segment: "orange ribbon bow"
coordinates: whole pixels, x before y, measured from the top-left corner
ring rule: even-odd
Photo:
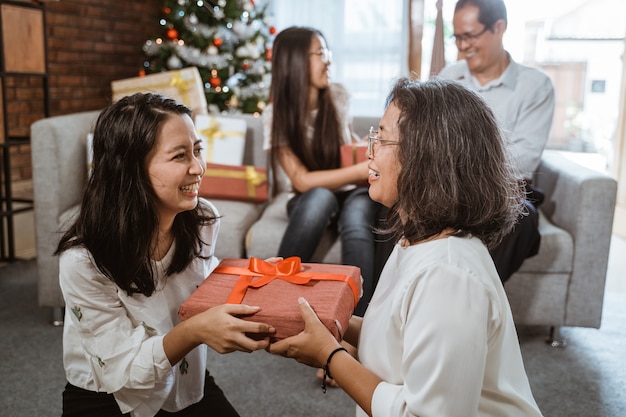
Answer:
[[[290,283],[301,285],[305,285],[312,281],[340,281],[345,282],[350,286],[354,296],[355,307],[358,302],[360,293],[359,289],[354,281],[350,276],[341,274],[332,274],[305,272],[301,272],[301,261],[299,257],[290,257],[275,264],[273,264],[254,257],[249,260],[248,268],[229,266],[218,266],[213,272],[236,275],[240,275],[238,280],[228,298],[226,303],[233,304],[237,304],[241,303],[246,293],[248,288],[259,288],[271,282],[276,279],[280,279]]]

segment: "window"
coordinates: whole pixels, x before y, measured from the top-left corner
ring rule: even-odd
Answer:
[[[341,83],[350,91],[352,99],[351,108],[352,115],[371,116],[381,116],[384,110],[384,102],[394,79],[407,73],[408,28],[407,30],[408,0],[391,0],[383,2],[379,0],[272,0],[270,4],[270,14],[274,16],[274,24],[278,31],[293,25],[314,27],[323,33],[333,54],[333,60],[330,68],[333,81]]]

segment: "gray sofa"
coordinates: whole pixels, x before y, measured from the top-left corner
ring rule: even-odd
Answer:
[[[539,254],[526,260],[519,271],[507,282],[506,289],[517,324],[549,326],[553,328],[564,326],[599,327],[601,323],[603,297],[617,185],[611,177],[583,167],[552,151],[546,151],[534,181],[547,195],[541,208],[540,227],[542,242]],[[64,303],[58,283],[58,261],[52,254],[58,241],[61,218],[79,202],[86,179],[86,138],[99,112],[93,111],[38,120],[31,126],[31,136],[37,251],[39,306],[53,308],[53,320],[60,321]],[[218,257],[267,257],[275,255],[287,222],[285,206],[287,195],[281,194],[270,203],[260,204],[220,200],[213,200],[222,215],[222,226],[216,250]],[[248,124],[244,164],[266,167],[267,159],[263,147],[261,118],[244,115]],[[339,263],[340,244],[330,230],[318,247],[315,261]],[[370,126],[379,124],[376,118],[358,117],[354,121],[355,131],[363,136]]]

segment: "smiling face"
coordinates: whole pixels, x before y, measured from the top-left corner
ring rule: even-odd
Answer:
[[[312,37],[309,49],[309,63],[310,81],[311,87],[317,90],[328,88],[330,82],[329,71],[329,67],[331,63],[330,56],[325,40],[317,34]]]
[[[398,180],[401,168],[400,164],[397,158],[397,154],[399,147],[391,143],[383,143],[374,144],[372,148],[373,152],[368,155],[370,162],[368,166],[370,170],[368,181],[370,185],[369,190],[369,194],[371,198],[387,207],[391,207],[398,199]],[[400,115],[400,109],[391,102],[380,121],[378,138],[387,141],[399,142],[400,138],[399,136],[398,123]]]
[[[455,13],[453,19],[454,33],[457,37],[457,41],[456,45],[459,52],[459,59],[465,59],[472,74],[476,76],[484,73],[488,73],[500,60],[504,51],[502,43],[502,38],[507,24],[502,20],[496,21],[491,29],[487,29],[479,20],[479,10],[476,6],[468,4]]]
[[[198,202],[198,190],[206,166],[201,153],[202,149],[202,143],[197,134],[191,118],[187,115],[172,115],[161,126],[154,146],[146,158],[146,167],[149,179],[157,198],[157,204],[160,220],[163,224],[173,220],[176,215],[181,212],[194,209]]]

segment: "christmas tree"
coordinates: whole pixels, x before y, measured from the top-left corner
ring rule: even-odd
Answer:
[[[148,58],[144,65],[146,73],[150,73],[173,70],[191,66],[197,67],[204,82],[206,95],[210,110],[232,110],[247,113],[261,113],[268,102],[271,72],[271,44],[276,30],[271,24],[270,17],[266,16],[267,3],[262,6],[251,0],[166,0],[162,12],[160,23],[165,32],[159,37],[146,41],[143,48]]]

